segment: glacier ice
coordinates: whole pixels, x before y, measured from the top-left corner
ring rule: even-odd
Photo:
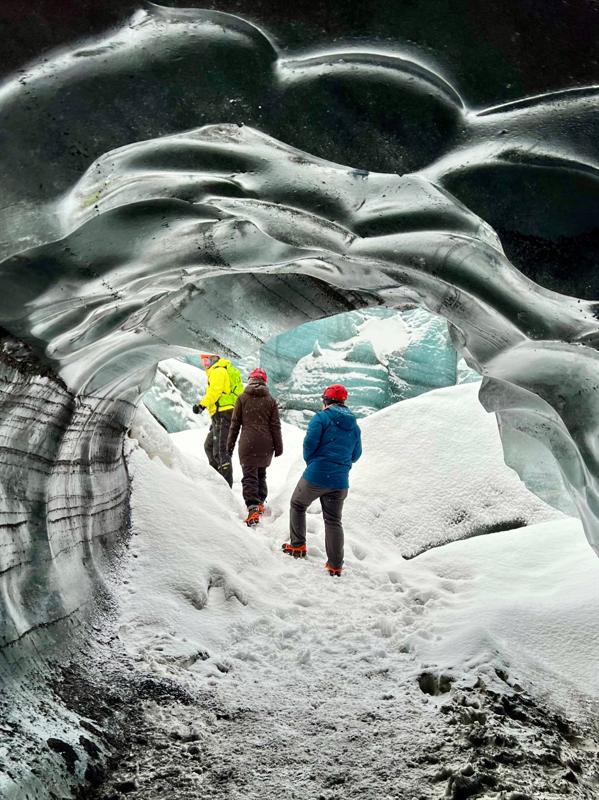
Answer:
[[[481,376],[466,365],[462,358],[459,363],[444,320],[419,308],[401,311],[383,307],[376,307],[336,315],[304,324],[268,340],[257,353],[236,361],[245,377],[251,368],[259,364],[268,372],[270,389],[286,418],[303,427],[314,411],[319,409],[323,387],[341,380],[351,392],[352,409],[360,417],[435,388],[481,380]],[[198,426],[198,417],[191,414],[191,407],[204,390],[205,378],[199,353],[189,353],[181,359],[169,359],[159,363],[153,383],[143,396],[143,402],[168,432],[178,432]]]
[[[196,367],[174,359],[167,359],[159,363],[154,380],[150,388],[143,394],[143,402],[148,409],[170,434],[199,426],[198,417],[192,413],[192,407],[204,393],[206,384],[205,373]]]
[[[555,458],[540,437],[534,436],[528,428],[514,419],[512,424],[503,426],[501,430],[505,462],[516,471],[526,486],[535,494],[549,504],[566,514],[576,516],[576,507],[567,489]]]
[[[0,625],[2,674],[12,675],[27,646],[45,651],[88,618],[109,591],[105,580],[128,523],[128,475],[121,442],[159,361],[205,347],[244,358],[284,331],[310,321],[365,307],[420,307],[445,319],[456,350],[482,378],[480,400],[497,415],[509,463],[514,431],[540,443],[539,460],[558,464],[543,491],[560,494],[559,477],[572,498],[592,546],[599,548],[599,453],[597,445],[598,304],[589,300],[589,275],[573,267],[564,278],[537,254],[526,271],[525,250],[567,244],[589,261],[596,229],[597,181],[597,87],[578,86],[489,108],[473,107],[443,71],[424,58],[363,43],[311,51],[280,48],[253,23],[216,11],[150,6],[105,35],[49,54],[8,77],[0,87],[0,185],[0,323],[2,330]],[[382,377],[367,343],[355,350],[356,363],[370,364],[374,383]],[[398,372],[426,362],[426,347],[408,364],[394,365]]]
[[[271,339],[260,349],[260,363],[270,376],[271,390],[289,419],[303,425],[314,410],[319,410],[322,391],[327,384],[342,382],[350,391],[353,410],[361,416],[434,388],[455,384],[457,380],[457,354],[450,340],[445,321],[419,308],[399,311],[383,307],[351,312],[308,323]]]
[[[481,375],[469,366],[463,358],[459,358],[457,362],[457,380],[458,384],[464,383],[477,382],[481,380]]]

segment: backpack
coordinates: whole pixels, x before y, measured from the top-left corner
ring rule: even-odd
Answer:
[[[242,394],[244,390],[244,386],[240,370],[231,364],[226,367],[230,383],[230,393],[237,397]]]

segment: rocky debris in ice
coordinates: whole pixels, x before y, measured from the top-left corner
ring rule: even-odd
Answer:
[[[440,708],[418,699],[419,689],[402,681],[395,684],[395,696],[383,698],[379,686],[385,676],[372,677],[358,694],[354,685],[333,684],[317,672],[294,684],[291,678],[269,688],[268,697],[259,697],[258,688],[231,683],[226,687],[208,687],[188,704],[148,701],[125,715],[120,747],[101,786],[88,795],[89,800],[109,800],[127,782],[131,800],[195,800],[199,793],[219,800],[268,798],[310,800],[316,797],[378,800],[382,797],[411,797],[427,800],[475,798],[482,800],[527,797],[536,800],[561,800],[564,796],[592,800],[597,778],[595,753],[572,722],[535,702],[526,693],[515,693],[509,684],[491,689],[482,682],[452,688]]]

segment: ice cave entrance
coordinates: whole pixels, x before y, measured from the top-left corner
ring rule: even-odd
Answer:
[[[446,320],[418,307],[400,310],[384,306],[347,312],[305,323],[270,339],[257,351],[240,359],[233,359],[245,379],[252,368],[259,365],[268,372],[270,390],[279,403],[283,419],[303,429],[319,406],[323,386],[339,381],[349,389],[351,407],[358,417],[366,417],[391,405],[442,387],[481,381],[481,375],[469,367],[456,350],[451,340]],[[169,434],[206,425],[191,413],[191,408],[205,388],[205,377],[198,354],[192,351],[186,356],[159,362],[153,384],[144,397],[144,406]],[[568,514],[576,514],[574,505],[565,487],[555,460],[542,444],[521,432],[503,430],[504,448],[507,463],[516,470],[529,489],[551,505]]]

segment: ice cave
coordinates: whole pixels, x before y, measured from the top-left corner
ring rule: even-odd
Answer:
[[[162,4],[132,0],[34,1],[29,10],[9,1],[0,11],[3,48],[0,93],[0,488],[0,798],[8,800],[366,799],[543,800],[599,797],[599,250],[597,5],[589,0],[447,0],[345,0],[287,5],[270,0],[171,0]],[[191,410],[207,387],[201,352],[220,354],[237,364],[245,381],[253,367],[265,369],[282,418],[283,452],[269,468],[269,503],[259,526],[245,526],[238,456],[232,456],[233,489],[206,462],[203,443],[211,421]],[[327,384],[343,383],[362,433],[363,453],[352,469],[344,513],[345,563],[341,578],[326,575],[323,518],[316,503],[307,510],[308,558],[286,559],[290,495],[304,468],[302,442]]]

